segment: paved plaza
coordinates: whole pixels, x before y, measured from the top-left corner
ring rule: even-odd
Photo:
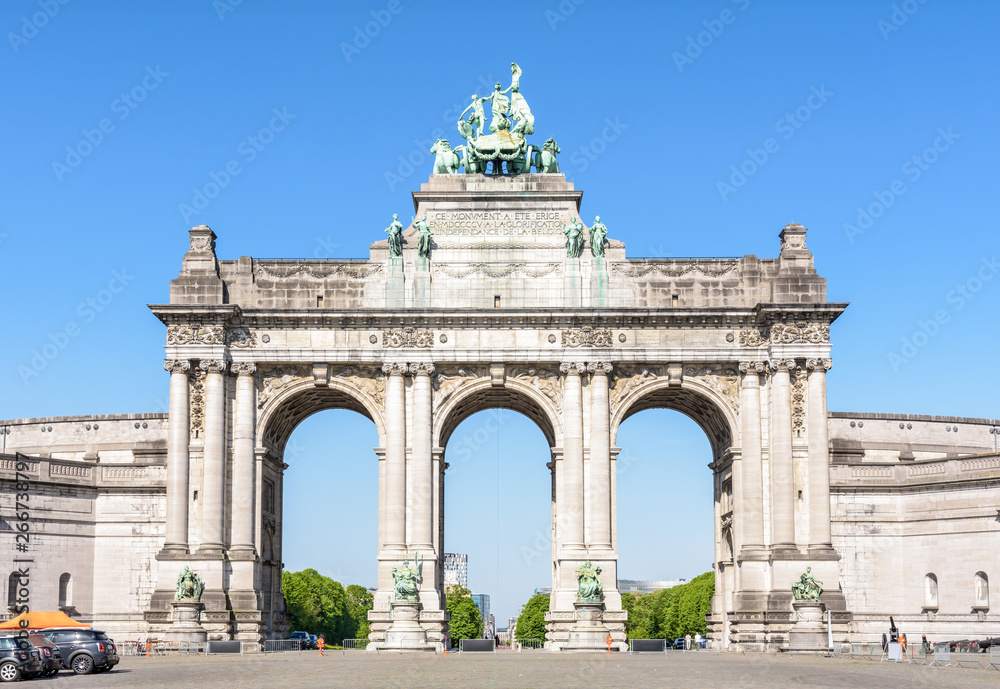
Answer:
[[[125,687],[274,687],[305,688],[351,687],[408,688],[412,687],[487,688],[625,687],[632,689],[659,687],[707,688],[862,687],[869,689],[905,687],[909,688],[996,687],[1000,684],[1000,673],[983,669],[920,666],[806,656],[711,654],[588,655],[502,652],[497,654],[401,655],[330,652],[322,658],[313,652],[237,657],[224,656],[124,657],[114,673],[74,677],[64,673],[51,684],[72,684],[73,689]]]

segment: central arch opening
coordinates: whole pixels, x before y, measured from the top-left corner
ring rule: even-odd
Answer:
[[[546,465],[551,456],[549,443],[538,425],[524,414],[497,407],[466,416],[450,436],[444,457],[449,465],[445,477],[444,542],[445,552],[467,555],[467,587],[472,593],[489,595],[489,613],[495,616],[494,631],[506,628],[536,590],[552,586],[551,541],[552,500],[551,472]]]
[[[499,387],[490,379],[479,378],[444,396],[437,412],[436,446],[442,447],[448,467],[445,474],[444,507],[444,552],[467,555],[467,587],[475,594],[489,595],[489,611],[496,623],[487,633],[508,628],[509,623],[537,590],[552,587],[552,523],[553,517],[552,448],[559,442],[558,412],[553,401],[540,390],[512,377]],[[477,598],[487,624],[485,598]],[[540,372],[533,369],[524,371],[529,380]]]

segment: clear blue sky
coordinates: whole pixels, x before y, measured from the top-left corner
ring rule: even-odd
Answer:
[[[996,240],[1000,6],[993,2],[608,2],[540,2],[511,10],[484,3],[278,2],[218,0],[101,2],[10,0],[0,9],[4,167],[0,168],[3,338],[1,418],[164,410],[168,377],[161,367],[164,330],[145,305],[165,302],[193,224],[212,225],[221,257],[364,257],[393,212],[411,212],[410,194],[431,170],[425,142],[441,134],[455,139],[455,110],[498,79],[509,84],[509,62],[517,60],[540,140],[552,135],[562,147],[561,165],[584,195],[584,216],[598,214],[632,256],[775,256],[781,226],[802,222],[832,300],[852,303],[833,329],[834,367],[829,378],[831,410],[997,416],[997,317]],[[620,443],[640,459],[622,480],[619,518],[643,537],[630,542],[622,527],[622,576],[694,576],[711,561],[711,495],[707,443],[691,421],[671,421],[668,446],[656,411],[626,423]],[[352,540],[373,519],[373,431],[332,412],[309,419],[293,438],[304,449],[290,471],[289,496],[309,496],[317,472],[340,498],[300,501],[332,524],[323,541],[289,539],[288,567],[311,566],[368,585],[374,577],[372,538]],[[547,569],[515,564],[519,546],[548,524],[544,440],[529,422],[509,412],[493,447],[449,478],[449,514],[473,511],[494,524],[498,462],[502,509],[520,519],[513,534],[500,533],[501,575],[517,581],[517,589],[500,590],[499,617],[512,614],[530,588],[547,584]],[[448,525],[448,549],[469,552],[473,588],[497,596],[497,536],[464,534],[454,519]],[[182,208],[233,160],[239,168],[217,196],[192,212]],[[646,485],[670,488],[680,467],[695,467],[688,489],[674,496],[643,492]],[[313,517],[289,509],[287,530],[306,531]],[[479,415],[465,422],[452,443],[484,423]],[[535,477],[523,491],[511,488],[517,472]],[[50,341],[62,344],[52,357],[35,358]],[[343,451],[331,452],[331,438],[349,437]],[[340,481],[357,469],[357,490]],[[683,519],[697,525],[690,530],[671,527]]]

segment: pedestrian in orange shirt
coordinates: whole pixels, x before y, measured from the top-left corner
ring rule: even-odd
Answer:
[[[317,647],[319,651],[319,654],[321,657],[324,656],[325,641],[324,636],[320,635],[317,641]]]

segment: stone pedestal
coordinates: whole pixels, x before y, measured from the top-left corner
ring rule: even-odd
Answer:
[[[609,634],[609,628],[603,623],[604,607],[604,602],[585,602],[580,600],[573,602],[576,614],[576,624],[569,630],[568,639],[559,650],[570,652],[608,652],[607,638]],[[619,649],[616,644],[612,644],[611,650],[615,651]]]
[[[792,603],[795,613],[795,621],[790,630],[788,652],[795,653],[822,653],[828,651],[828,636],[824,619],[825,605],[819,601],[809,600],[797,600]]]
[[[371,644],[369,648],[375,647],[380,651],[434,651],[438,650],[438,644],[428,639],[426,631],[419,622],[420,612],[422,606],[419,601],[409,601],[393,600],[391,604],[392,621],[385,633],[385,640],[377,644]]]
[[[180,600],[172,602],[172,622],[164,634],[168,641],[205,642],[207,638],[207,631],[200,623],[201,612],[205,606],[199,601],[195,600]]]

